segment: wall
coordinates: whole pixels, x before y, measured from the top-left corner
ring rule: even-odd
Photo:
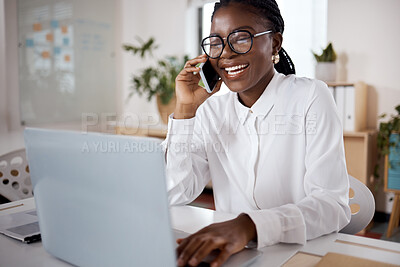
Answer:
[[[368,126],[372,128],[377,127],[377,116],[382,113],[394,113],[394,107],[400,103],[400,77],[399,73],[400,51],[399,47],[400,39],[400,18],[399,14],[400,6],[400,1],[396,0],[329,0],[328,5],[328,41],[332,41],[339,55],[339,79],[352,82],[360,80],[365,82],[369,85],[368,108]]]
[[[285,29],[283,35],[283,42],[282,46],[289,54],[295,65],[296,73],[298,76],[315,77],[315,60],[312,51],[320,52],[321,48],[326,46],[327,34],[327,0],[277,0],[285,25]]]
[[[18,75],[18,36],[17,27],[18,29],[17,20],[17,2],[14,0],[4,0],[5,16],[5,30],[6,66],[6,86],[8,118],[8,131],[17,131],[21,129],[20,122],[19,96]]]
[[[384,113],[394,113],[394,107],[400,104],[400,77],[399,73],[400,51],[399,47],[400,39],[400,17],[398,13],[400,9],[400,1],[396,0],[328,0],[328,40],[333,42],[339,56],[339,79],[350,81],[365,81],[368,85],[368,126],[373,129],[379,126],[378,115]],[[391,193],[384,193],[382,188],[376,193],[376,210],[390,214],[392,203]]]
[[[17,29],[16,0],[2,0],[0,3],[0,73],[0,134],[9,131],[20,130],[19,107],[18,69],[18,52]]]
[[[369,127],[377,127],[377,115],[386,112],[391,113],[400,99],[400,76],[396,72],[400,56],[398,45],[400,41],[400,17],[397,13],[400,8],[400,1],[396,0],[329,0],[328,5],[328,40],[333,41],[339,55],[340,70],[339,79],[349,81],[363,80],[369,85],[369,98],[368,121]],[[120,5],[118,20],[122,30],[118,33],[116,43],[120,66],[118,70],[118,87],[122,89],[118,96],[119,113],[134,113],[144,116],[158,113],[154,99],[149,104],[145,98],[135,95],[127,102],[127,96],[129,92],[131,75],[142,68],[144,64],[140,59],[118,49],[122,43],[135,43],[135,35],[145,39],[153,35],[160,46],[156,54],[159,57],[176,54],[181,55],[191,50],[185,47],[188,31],[184,28],[187,21],[187,0],[164,1],[160,0],[143,1],[137,0],[121,0],[116,2]],[[19,118],[18,99],[18,82],[16,53],[17,49],[15,45],[16,35],[16,25],[8,24],[4,28],[0,22],[0,36],[6,31],[7,38],[0,42],[0,75],[6,76],[6,85],[4,79],[0,79],[0,121],[2,126],[8,116],[9,129],[18,129]],[[15,0],[1,0],[1,4],[5,5],[7,11],[5,17],[1,17],[1,21],[16,22],[15,11]],[[12,107],[8,113],[4,111],[7,105]],[[3,54],[6,46],[7,53]],[[192,15],[196,14],[193,9]]]
[[[369,85],[368,120],[368,128],[377,128],[377,116],[384,112],[393,114],[395,105],[400,104],[400,75],[396,74],[397,65],[400,60],[400,51],[398,47],[400,40],[400,17],[397,13],[400,8],[400,0],[328,0],[328,23],[327,40],[333,42],[339,56],[338,80],[351,82],[362,80]],[[188,36],[188,32],[185,33],[185,14],[188,1],[184,0],[165,1],[159,0],[145,1],[134,1],[122,0],[122,42],[130,43],[135,42],[135,36],[139,36],[145,39],[153,35],[160,46],[156,55],[161,56],[168,54],[183,54],[183,51],[192,51],[185,46],[185,40]],[[147,102],[144,97],[133,96],[130,101],[126,101],[129,91],[131,74],[142,68],[143,62],[138,58],[124,52],[122,58],[123,112],[139,114],[144,118],[148,115],[157,114],[157,109],[155,101]]]
[[[2,41],[0,43],[0,134],[8,131],[7,119],[6,112],[7,114],[6,99],[6,93],[5,86],[6,88],[5,59],[5,43]],[[0,0],[0,40],[5,40],[5,27],[4,22],[5,24],[3,13],[4,15],[4,0]]]
[[[166,55],[176,55],[183,56],[185,53],[185,22],[186,0],[177,0],[169,1],[157,0],[143,1],[137,0],[131,1],[127,0],[123,0],[121,12],[122,22],[122,39],[121,43],[127,43],[138,44],[136,40],[137,36],[146,41],[150,37],[154,37],[159,47],[153,55],[160,59]],[[143,61],[138,56],[134,56],[126,52],[122,52],[122,85],[123,91],[122,95],[123,113],[127,116],[133,114],[139,117],[141,121],[154,120],[158,120],[158,113],[155,98],[149,103],[144,96],[140,97],[135,93],[128,102],[127,99],[131,85],[130,81],[132,74],[144,68],[147,64],[151,64],[152,60]]]

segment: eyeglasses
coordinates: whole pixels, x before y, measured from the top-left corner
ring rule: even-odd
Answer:
[[[272,32],[272,30],[267,31],[253,34],[246,30],[237,30],[232,32],[225,38],[223,38],[218,35],[214,35],[204,38],[201,43],[201,46],[206,55],[211,58],[215,59],[220,57],[225,47],[224,39],[226,39],[228,44],[232,51],[238,54],[244,54],[248,53],[251,49],[253,44],[253,38],[267,34]]]

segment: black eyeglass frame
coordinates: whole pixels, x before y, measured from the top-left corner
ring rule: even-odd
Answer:
[[[268,30],[263,32],[252,34],[250,31],[246,30],[236,30],[232,32],[226,37],[224,38],[218,35],[211,35],[207,37],[202,40],[201,45],[202,49],[206,55],[210,58],[215,59],[219,58],[221,56],[226,45],[226,44],[223,39],[226,39],[229,46],[232,51],[238,54],[245,54],[249,52],[252,48],[253,44],[253,38],[255,38],[273,32],[272,30]],[[239,52],[234,49],[233,46],[229,40],[230,36],[234,34],[239,32],[245,32],[249,34],[250,35],[251,43],[249,49],[245,52]],[[204,47],[204,41],[212,37],[217,37],[221,39],[221,44],[222,42],[223,46],[219,55],[215,57],[211,57],[206,51]]]

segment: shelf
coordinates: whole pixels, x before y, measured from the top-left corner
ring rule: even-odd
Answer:
[[[343,136],[344,138],[344,142],[346,161],[348,173],[362,182],[368,186],[371,187],[373,183],[373,176],[374,168],[376,161],[376,148],[377,130],[365,130],[367,131],[353,132],[344,132]]]

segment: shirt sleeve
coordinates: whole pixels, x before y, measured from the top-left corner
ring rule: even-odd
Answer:
[[[342,128],[333,99],[326,85],[316,80],[310,91],[305,112],[305,126],[306,152],[304,162],[306,171],[303,184],[306,197],[297,203],[289,204],[266,210],[255,210],[247,213],[256,225],[258,248],[280,242],[304,244],[308,240],[342,229],[350,221],[351,213],[348,204],[349,183],[344,153],[343,136]]]
[[[167,136],[162,145],[166,154],[166,171],[168,196],[170,205],[183,205],[191,202],[198,197],[203,190],[205,186],[210,180],[209,168],[204,143],[203,145],[199,115],[190,119],[174,119],[173,114],[169,117],[168,126],[168,131]]]

